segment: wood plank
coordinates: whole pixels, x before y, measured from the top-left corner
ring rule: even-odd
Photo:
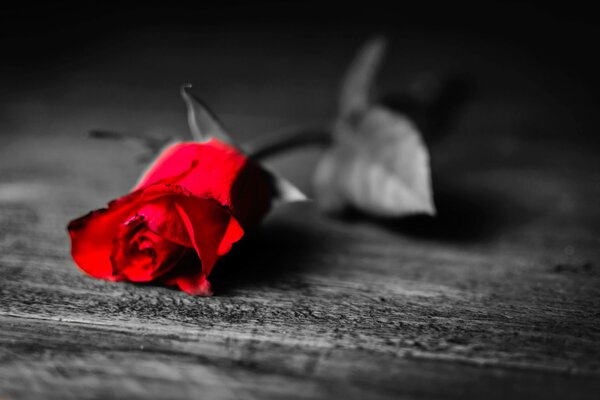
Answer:
[[[33,397],[56,398],[185,398],[200,396],[214,398],[351,398],[439,398],[440,394],[445,398],[485,397],[496,398],[528,398],[542,394],[549,398],[594,398],[600,385],[598,380],[575,375],[492,367],[483,368],[467,364],[440,362],[365,350],[323,346],[316,341],[311,344],[291,341],[264,341],[260,337],[246,338],[206,335],[203,327],[171,330],[139,326],[115,325],[110,326],[85,323],[64,322],[2,316],[0,320],[4,329],[0,337],[2,347],[0,371],[2,394],[11,398]]]

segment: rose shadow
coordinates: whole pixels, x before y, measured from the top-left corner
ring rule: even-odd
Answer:
[[[234,246],[231,252],[222,258],[211,274],[210,279],[216,295],[225,295],[238,288],[266,284],[274,284],[281,281],[281,277],[304,271],[313,263],[309,262],[309,257],[322,246],[318,234],[306,225],[297,223],[283,218],[269,220]],[[287,281],[286,285],[295,285]]]
[[[505,198],[499,199],[489,192],[472,190],[456,187],[447,187],[441,188],[435,185],[434,202],[436,209],[436,215],[413,215],[397,217],[380,217],[371,215],[355,208],[349,207],[342,212],[332,216],[353,225],[368,224],[380,227],[399,234],[430,240],[436,240],[450,242],[476,242],[486,240],[505,227],[521,221],[531,219],[520,209]]]
[[[495,192],[479,188],[467,188],[442,182],[438,182],[433,185],[437,188],[434,197],[437,212],[435,216],[419,215],[395,218],[381,218],[370,216],[355,210],[349,210],[344,216],[347,220],[355,223],[366,222],[375,224],[389,231],[399,234],[427,240],[459,244],[475,244],[489,241],[503,232],[524,224],[536,217],[536,213],[517,204],[506,195],[500,196]]]
[[[350,211],[342,216],[342,223],[350,225],[354,235],[356,231],[366,224],[373,225],[392,232],[397,235],[408,236],[423,240],[434,241],[463,245],[484,243],[505,232],[525,223],[535,217],[535,213],[516,204],[505,196],[499,197],[496,193],[476,188],[465,188],[439,183],[435,197],[438,213],[435,217],[421,216],[388,219],[371,217],[356,211]],[[286,218],[284,213],[280,213],[274,218],[270,218],[257,230],[234,245],[232,252],[222,259],[211,275],[210,279],[217,295],[225,295],[238,288],[266,285],[277,285],[284,277],[309,270],[315,263],[315,255],[327,249],[337,248],[326,231],[315,228],[311,223],[299,223],[297,217]],[[324,215],[320,215],[314,210],[308,211],[306,218],[333,218]],[[290,285],[302,285],[286,279],[286,288]]]
[[[259,286],[264,284],[273,285],[281,281],[284,276],[304,271],[311,265],[306,256],[321,246],[319,237],[305,226],[283,219],[270,219],[255,231],[248,234],[240,241],[235,243],[230,253],[220,259],[209,277],[215,296],[225,296],[237,289],[246,287]],[[136,286],[159,287],[179,291],[177,287],[166,286],[159,281],[138,283],[129,282]],[[184,261],[192,265],[197,265],[201,262],[195,254],[189,254]],[[286,287],[303,286],[300,282],[286,281]]]

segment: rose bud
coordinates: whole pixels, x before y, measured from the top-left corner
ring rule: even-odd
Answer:
[[[287,181],[266,170],[236,147],[230,137],[207,107],[191,95],[188,86],[181,89],[188,108],[188,117],[192,134],[200,141],[175,143],[164,150],[142,176],[130,194],[109,203],[108,208],[97,210],[72,221],[68,226],[72,247],[72,256],[78,266],[92,277],[113,281],[154,282],[177,287],[190,294],[208,296],[213,292],[207,278],[220,257],[228,253],[234,243],[240,240],[246,232],[255,228],[270,209],[272,200],[296,201],[304,199],[303,195]]]

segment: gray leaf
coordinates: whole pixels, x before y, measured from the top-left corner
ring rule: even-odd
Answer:
[[[370,98],[374,78],[383,53],[383,41],[375,40],[367,44],[351,67],[343,86],[340,111],[333,129],[334,144],[325,154],[317,167],[314,177],[314,189],[317,202],[321,209],[330,212],[339,212],[350,207],[378,217],[396,217],[413,214],[435,214],[432,191],[428,151],[416,126],[408,117],[378,105],[372,105]]]

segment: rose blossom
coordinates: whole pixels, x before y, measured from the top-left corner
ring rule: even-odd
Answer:
[[[172,145],[165,150],[142,177],[131,193],[110,203],[108,208],[94,211],[71,222],[68,227],[72,243],[72,256],[80,268],[93,277],[114,281],[148,282],[153,281],[175,286],[192,295],[210,295],[212,291],[207,278],[218,259],[228,253],[234,243],[242,238],[244,231],[254,228],[269,210],[274,191],[268,173],[234,147],[214,138],[204,143],[185,142]]]
[[[113,281],[155,282],[178,287],[189,294],[208,296],[213,292],[207,278],[219,259],[230,251],[233,244],[241,239],[246,232],[255,228],[270,209],[272,200],[291,201],[306,200],[305,196],[288,181],[263,168],[233,145],[234,141],[207,106],[190,92],[191,85],[182,86],[181,93],[188,110],[188,121],[192,135],[198,142],[180,142],[167,147],[152,164],[129,194],[109,203],[108,208],[97,210],[72,221],[68,226],[72,247],[72,257],[80,268],[93,277]]]

